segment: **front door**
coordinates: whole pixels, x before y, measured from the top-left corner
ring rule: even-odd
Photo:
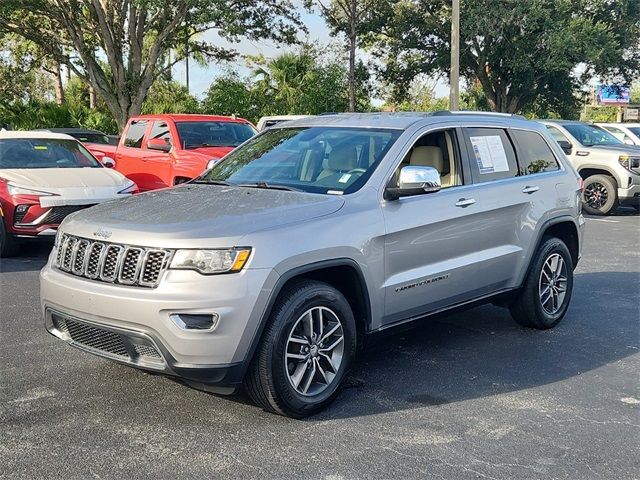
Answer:
[[[432,166],[440,171],[443,187],[440,192],[404,197],[397,200],[383,202],[382,208],[386,225],[385,248],[385,316],[383,323],[390,324],[469,299],[473,296],[474,282],[477,275],[477,232],[483,229],[485,220],[481,214],[481,205],[476,193],[477,187],[469,183],[466,161],[459,139],[459,130],[449,129],[425,133],[412,146],[392,178],[396,179],[402,166],[413,165]]]

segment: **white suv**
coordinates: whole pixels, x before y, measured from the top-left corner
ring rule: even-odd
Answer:
[[[605,215],[615,211],[619,204],[634,205],[637,209],[640,202],[640,147],[627,145],[606,130],[596,125],[576,121],[558,120],[541,121],[556,140],[584,181],[583,205],[585,212],[596,215]]]

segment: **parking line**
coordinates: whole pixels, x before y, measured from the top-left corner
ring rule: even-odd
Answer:
[[[588,217],[587,220],[592,221],[597,221],[611,223],[619,223],[619,221],[617,220],[610,220],[606,219],[592,218]]]

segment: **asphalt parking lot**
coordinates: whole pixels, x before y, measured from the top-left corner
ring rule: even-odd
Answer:
[[[0,478],[321,478],[332,479],[369,478],[518,478],[640,478],[640,218],[632,209],[607,218],[587,218],[587,235],[582,260],[576,272],[573,300],[566,318],[555,330],[540,332],[517,327],[506,310],[488,305],[429,322],[371,344],[362,354],[341,397],[331,408],[311,420],[297,421],[264,413],[242,397],[229,399],[193,390],[166,378],[146,374],[75,350],[46,333],[39,311],[38,272],[45,262],[51,243],[32,244],[23,256],[0,261]]]

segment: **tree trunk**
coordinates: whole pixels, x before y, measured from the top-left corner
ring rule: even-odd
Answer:
[[[349,37],[349,70],[348,74],[349,92],[349,112],[355,112],[356,108],[355,77],[355,62],[357,42],[357,23],[358,21],[356,7],[357,9],[357,0],[351,0],[351,12],[350,25],[351,29]]]
[[[56,104],[61,105],[65,102],[64,94],[64,89],[62,81],[62,74],[61,67],[60,63],[55,62],[54,67],[54,75]]]
[[[96,107],[96,94],[95,90],[93,86],[89,85],[89,108],[91,109],[95,109]]]

